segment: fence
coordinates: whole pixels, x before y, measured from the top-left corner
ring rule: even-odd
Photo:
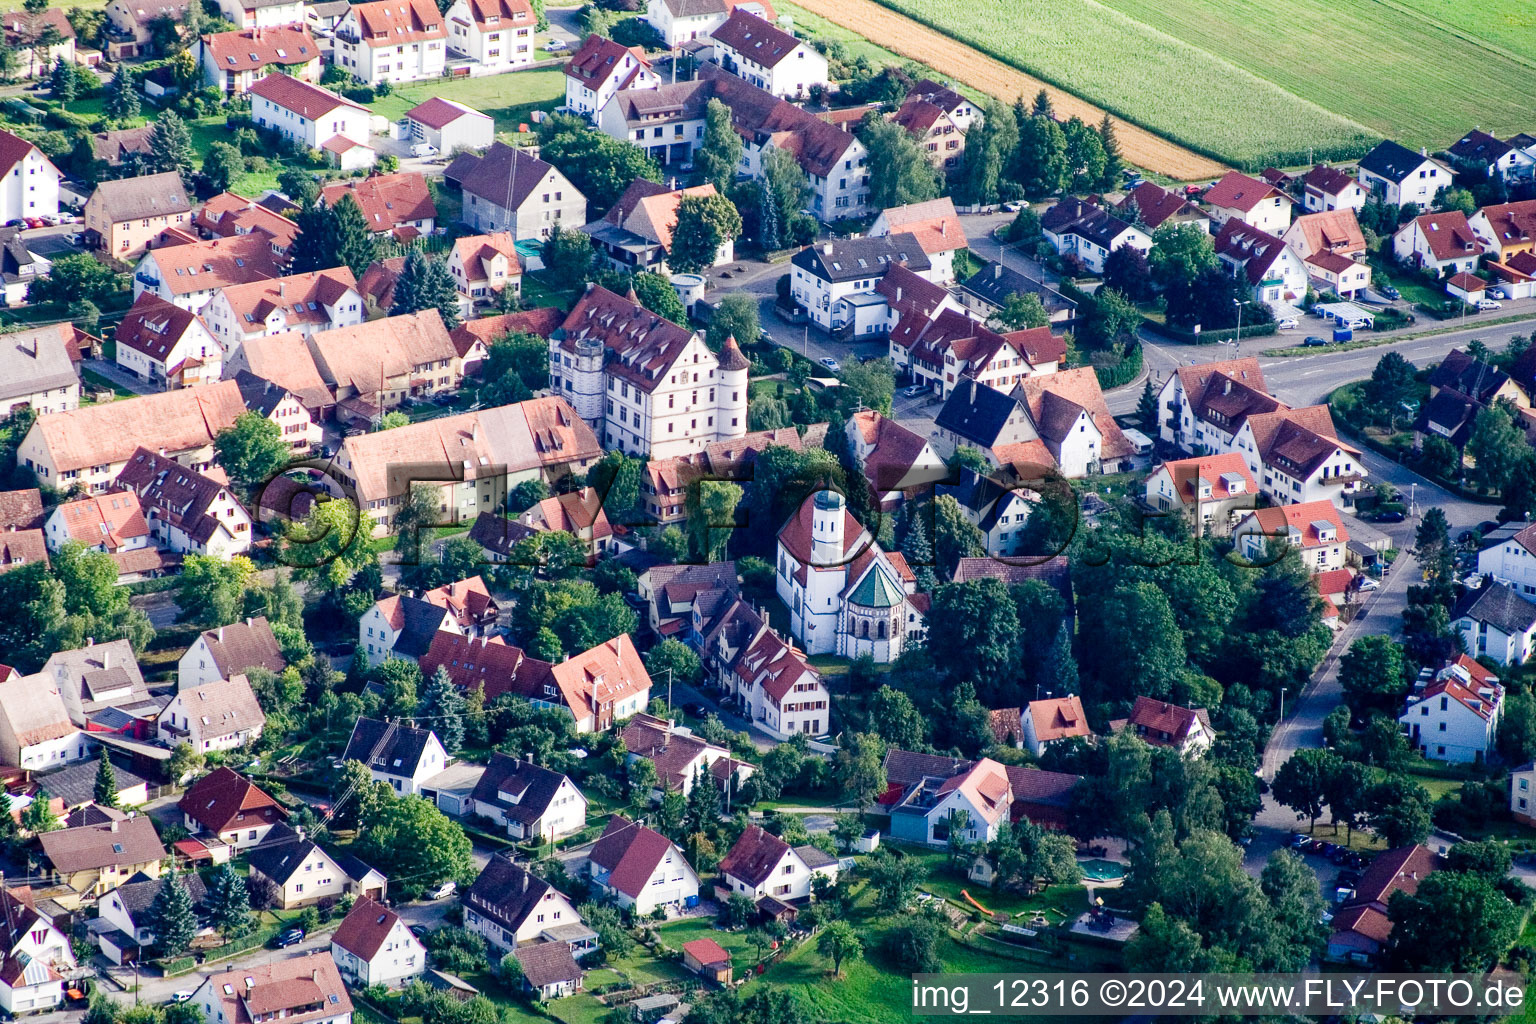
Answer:
[[[1147,329],[1176,341],[1188,344],[1204,345],[1243,339],[1273,336],[1278,332],[1276,322],[1243,326],[1239,335],[1238,328],[1207,330],[1203,330],[1197,334],[1192,331],[1187,331],[1148,319],[1144,319],[1144,325]]]

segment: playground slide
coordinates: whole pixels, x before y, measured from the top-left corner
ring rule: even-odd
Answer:
[[[961,895],[965,900],[987,915],[992,916],[993,912],[972,898],[966,889],[961,889]]]

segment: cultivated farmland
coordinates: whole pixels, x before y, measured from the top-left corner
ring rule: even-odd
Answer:
[[[892,7],[1107,109],[1196,150],[1244,166],[1305,161],[1309,147],[1320,157],[1355,156],[1369,147],[1375,133],[1209,52],[1093,0],[998,0],[982,5],[969,0],[880,0]],[[1262,20],[1280,34],[1277,17],[1293,25],[1288,8],[1270,8]]]

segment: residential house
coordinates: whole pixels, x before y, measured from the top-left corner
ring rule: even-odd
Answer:
[[[257,413],[277,426],[283,440],[288,443],[294,456],[301,457],[320,447],[322,438],[322,428],[302,397],[269,380],[244,370],[240,370],[231,375],[240,388],[242,398],[249,411]],[[306,359],[305,363],[312,371],[313,361]],[[291,335],[302,343],[302,336],[295,333]]]
[[[490,819],[514,839],[556,840],[585,827],[588,800],[566,775],[497,751],[492,754],[488,765],[473,788],[470,798],[471,813]]]
[[[749,362],[732,340],[717,355],[706,343],[702,332],[692,331],[649,312],[635,298],[623,297],[590,283],[550,342],[551,389],[568,400],[585,424],[608,448],[658,459],[695,452],[714,442],[742,437],[746,434]]]
[[[94,923],[99,949],[118,966],[155,956],[151,950],[155,943],[157,920],[153,910],[155,898],[163,887],[163,881],[145,876],[136,876],[104,895],[97,901],[98,917]],[[207,889],[201,877],[195,872],[188,871],[178,876],[191,898],[194,915],[198,918],[198,932],[207,931],[201,921],[206,912]]]
[[[523,151],[496,141],[483,153],[461,153],[443,171],[448,182],[459,185],[463,190],[462,222],[480,233],[510,232],[516,240],[547,239],[555,226],[571,227],[586,223],[587,199],[554,166]]]
[[[1134,223],[1138,221],[1148,233],[1166,224],[1175,227],[1188,225],[1209,235],[1211,226],[1211,217],[1203,209],[1188,201],[1182,194],[1145,181],[1128,192],[1115,208],[1120,219]]]
[[[152,878],[159,878],[167,853],[156,832],[153,820],[146,814],[100,824],[80,826],[42,833],[38,837],[46,870],[60,883],[86,899],[100,897],[141,872]]]
[[[854,462],[868,481],[883,510],[891,510],[902,501],[905,495],[944,479],[949,473],[943,459],[926,439],[892,419],[872,410],[863,410],[850,417],[845,428]]]
[[[152,701],[131,645],[126,638],[102,643],[90,642],[80,648],[54,653],[45,663],[38,676],[51,679],[63,702],[70,721],[80,728],[104,732],[106,715],[121,709],[128,713],[157,713],[160,707]],[[150,731],[146,729],[135,738],[148,739]]]
[[[76,542],[91,550],[113,554],[150,547],[152,543],[151,534],[138,497],[130,491],[121,489],[104,494],[88,496],[58,505],[45,523],[44,531],[50,551],[56,553],[67,543]]]
[[[1186,756],[1199,757],[1213,744],[1215,735],[1206,708],[1187,708],[1143,696],[1137,696],[1127,719],[1110,722],[1111,729],[1115,731],[1128,730],[1150,745],[1175,748]]]
[[[0,345],[0,415],[8,416],[22,407],[29,407],[37,414],[60,413],[79,407],[80,383],[69,349],[56,330],[49,328],[32,328],[6,334]]]
[[[82,808],[97,806],[96,779],[99,763],[87,759],[31,775],[34,800],[39,792],[45,790],[52,806],[76,819],[69,825],[94,823],[97,818],[73,814]],[[111,791],[120,815],[125,818],[132,809],[142,807],[149,802],[149,784],[147,780],[119,764],[114,766],[115,776]],[[19,799],[12,806],[17,811],[21,810]],[[100,731],[92,730],[94,736],[101,737]]]
[[[696,80],[659,85],[654,88],[624,90],[616,94],[600,111],[596,119],[598,127],[612,138],[634,143],[665,168],[672,168],[692,162],[694,152],[703,137],[705,107],[714,94],[714,85]],[[685,0],[689,3],[714,3],[718,0]],[[666,0],[649,0],[654,4]]]
[[[376,235],[391,234],[399,241],[408,241],[420,235],[432,233],[435,229],[437,212],[424,176],[418,172],[397,172],[388,174],[375,174],[363,179],[355,179],[323,186],[317,203],[326,207],[335,207],[346,195],[356,202],[371,232]]]
[[[564,67],[565,83],[565,107],[574,113],[593,119],[619,90],[654,88],[659,81],[641,47],[627,47],[593,32],[588,35]]]
[[[94,753],[97,745],[72,722],[61,693],[61,685],[45,671],[31,676],[12,675],[0,682],[0,764],[37,771],[84,759]]]
[[[648,0],[643,19],[660,33],[665,44],[670,48],[695,40],[707,40],[714,30],[723,24],[731,8],[724,0]]]
[[[1530,253],[1536,249],[1536,199],[1517,202],[1484,206],[1469,218],[1468,224],[1484,250],[1501,261],[1506,261],[1521,253]]]
[[[384,80],[393,83],[438,79],[446,67],[448,32],[444,17],[431,0],[374,0],[353,5],[336,26],[333,62],[365,84],[376,85]]]
[[[251,115],[257,127],[271,130],[293,144],[324,153],[328,162],[344,172],[371,167],[377,158],[370,144],[370,112],[365,108],[327,89],[281,74],[271,74],[254,82],[245,90],[252,100]],[[355,18],[357,6],[378,7],[384,4],[354,5],[351,13]]]
[[[756,903],[770,897],[783,905],[810,896],[813,878],[820,876],[835,884],[839,871],[837,862],[809,844],[793,847],[756,824],[748,826],[718,865],[723,889],[733,895],[744,895]]]
[[[1399,206],[1415,204],[1422,210],[1431,207],[1440,190],[1452,186],[1453,171],[1438,160],[1428,158],[1426,150],[1415,152],[1391,140],[1384,140],[1358,161],[1357,176],[1361,184],[1388,204]]]
[[[172,748],[185,741],[197,753],[250,748],[260,738],[266,720],[246,675],[236,672],[227,679],[190,686],[183,683],[160,714],[156,723],[158,733]]]
[[[126,260],[139,256],[158,241],[170,229],[185,229],[192,221],[192,206],[179,174],[173,171],[138,177],[101,181],[84,206],[85,243],[116,259]]]
[[[584,953],[596,948],[596,936],[587,928],[568,898],[524,867],[513,862],[508,854],[499,853],[491,858],[463,899],[465,929],[482,936],[499,954],[536,942],[560,941],[572,947],[572,953]],[[573,943],[563,937],[570,932],[579,935]]]
[[[710,443],[690,455],[648,460],[641,481],[641,507],[660,523],[675,523],[685,518],[686,491],[690,481],[708,476],[718,479],[745,479],[759,455],[769,447],[777,445],[787,446],[799,451],[819,443],[825,432],[823,425],[810,425],[804,441],[793,427],[750,432],[738,438]]]
[[[0,130],[0,216],[7,222],[20,218],[54,216],[59,213],[59,185],[61,172],[37,146],[8,131]]]
[[[253,1024],[257,1021],[284,1019],[311,1024],[351,1024],[353,1005],[331,953],[322,949],[302,955],[209,975],[195,990],[190,1001],[200,1009],[205,1024]]]
[[[1164,462],[1147,478],[1145,496],[1146,504],[1155,510],[1181,513],[1193,527],[1197,537],[1229,535],[1237,520],[1258,506],[1259,488],[1241,453],[1233,451]]]
[[[1503,400],[1519,408],[1530,408],[1531,400],[1517,384],[1503,371],[1468,354],[1463,349],[1453,349],[1430,372],[1427,382],[1432,397],[1447,389],[1455,391],[1474,400],[1481,405],[1489,406]]]
[[[776,97],[796,101],[807,99],[813,86],[825,86],[830,82],[827,59],[809,45],[760,16],[744,9],[735,9],[720,26],[712,30],[713,59],[724,68]]]
[[[399,795],[415,795],[423,782],[442,771],[448,765],[449,755],[435,734],[430,730],[360,716],[356,723],[343,756],[344,761],[358,761],[367,766],[373,779],[388,784]]]
[[[13,307],[26,304],[29,287],[37,279],[45,275],[51,270],[52,260],[30,250],[27,241],[22,238],[23,226],[14,224],[8,228],[0,228],[0,300],[7,306]],[[64,324],[69,330],[74,330],[73,325]]]
[[[11,1015],[52,1010],[65,1004],[65,986],[62,971],[73,971],[76,962],[70,938],[46,915],[38,911],[34,892],[27,884],[0,890],[0,907],[3,911],[3,928],[0,932],[0,1009]]]
[[[463,237],[456,240],[448,255],[447,268],[459,293],[461,313],[471,318],[476,305],[495,302],[504,291],[510,288],[513,296],[521,296],[523,268],[517,254],[513,237],[508,231]]]
[[[306,16],[305,4],[299,0],[218,0],[218,7],[223,16],[241,28],[270,28],[294,25],[304,23]]]
[[[629,272],[650,271],[670,275],[666,262],[681,202],[686,197],[717,195],[715,187],[709,184],[674,190],[644,179],[635,179],[601,219],[586,224],[581,230],[590,236],[599,252],[616,269]],[[718,250],[712,267],[735,261],[734,240],[727,238]]]
[[[1478,553],[1477,573],[1493,576],[1494,580],[1506,584],[1528,599],[1536,596],[1536,524],[1520,527],[1512,533],[1490,543]]]
[[[936,450],[947,459],[962,447],[972,447],[981,452],[993,467],[1032,465],[1046,467],[1054,466],[1054,457],[1039,436],[1022,396],[985,385],[977,381],[969,381],[951,391],[935,420],[934,440]]]
[[[562,941],[537,942],[512,951],[521,971],[521,988],[544,1000],[562,997],[582,990],[584,972],[577,963],[568,944]]]
[[[151,55],[153,36],[153,26],[157,19],[168,18],[180,25],[189,5],[187,0],[111,0],[106,7],[106,55],[109,60]]]
[[[36,13],[20,9],[5,11],[3,18],[3,44],[14,53],[17,69],[27,78],[46,77],[56,61],[61,60],[70,65],[76,64],[76,34],[63,9],[58,7],[48,7]],[[43,36],[54,32],[58,41],[51,44],[43,42]]]
[[[265,616],[259,616],[202,632],[182,656],[178,664],[178,687],[183,690],[230,678],[254,668],[280,673],[287,666],[280,647]]]
[[[356,901],[332,936],[330,953],[342,976],[353,985],[364,988],[380,985],[394,987],[427,970],[427,950],[396,912],[371,899],[364,897]]]
[[[950,394],[936,421],[937,449],[949,454],[962,444],[975,444],[995,465],[1052,466],[1069,478],[1119,471],[1130,466],[1135,451],[1111,416],[1091,367],[1020,377],[1008,395],[975,380],[965,381]]]
[[[433,306],[420,311],[311,333],[308,346],[322,379],[337,397],[339,417],[369,425],[407,398],[427,397],[456,389],[463,381],[462,364],[439,311]]]
[[[1290,223],[1294,201],[1282,190],[1267,182],[1250,177],[1237,171],[1229,171],[1204,194],[1203,201],[1210,214],[1213,225],[1222,226],[1235,219],[1262,233],[1277,236],[1284,233]]]
[[[988,843],[995,839],[1002,825],[1009,821],[1012,804],[1010,780],[1005,766],[988,758],[983,758],[944,778],[932,776],[912,788],[890,807],[892,837],[927,844],[947,843],[951,832],[957,832],[971,843]]]
[[[18,460],[48,485],[66,490],[77,483],[91,493],[107,490],[139,446],[160,450],[188,467],[202,470],[213,463],[213,439],[246,411],[236,385],[232,380],[40,415],[19,446]]]
[[[543,479],[547,484],[566,472],[582,473],[603,454],[596,437],[562,397],[548,397],[424,421],[386,431],[347,437],[337,454],[333,470],[353,489],[360,508],[373,520],[373,536],[386,535],[411,484],[439,483],[444,493],[441,507],[449,522],[468,522],[503,503],[509,491],[525,479]],[[390,470],[406,462],[424,467],[411,481]]]
[[[197,50],[205,83],[227,95],[241,95],[272,69],[281,69],[282,73],[304,82],[315,83],[320,79],[321,52],[308,30],[295,18],[292,22],[268,26],[254,26],[232,31],[203,35]]]
[[[739,598],[732,598],[707,625],[698,644],[717,686],[740,702],[745,716],[759,729],[780,740],[788,740],[797,732],[816,738],[830,727],[830,693],[817,672],[807,664],[804,654],[772,629],[764,615]],[[927,608],[926,595],[913,595],[907,602],[908,631],[915,636],[924,628],[922,616]],[[747,774],[737,762],[712,763],[710,771],[722,780],[727,773],[743,781]],[[855,634],[856,647],[866,651],[877,647],[883,652],[890,644],[879,639],[875,628],[868,637]],[[876,602],[874,597],[861,595],[856,610],[863,611]]]
[[[1020,744],[1038,759],[1049,745],[1073,738],[1091,739],[1093,733],[1087,724],[1085,711],[1077,694],[1060,698],[1041,699],[1029,702],[1022,710],[1020,718]]]
[[[1480,130],[1473,130],[1449,147],[1447,153],[1457,165],[1473,168],[1485,174],[1490,179],[1501,178],[1507,181],[1528,180],[1536,173],[1536,157],[1526,150]]]
[[[1106,258],[1111,252],[1127,245],[1145,255],[1152,247],[1151,235],[1100,207],[1081,199],[1067,198],[1052,207],[1041,218],[1041,226],[1045,238],[1059,255],[1076,257],[1092,274],[1103,273]]]
[[[602,496],[596,489],[588,487],[576,492],[569,492],[542,500],[520,514],[517,522],[535,532],[563,531],[570,533],[586,551],[589,564],[594,564],[601,556],[617,553],[620,543],[602,505]]]
[[[1333,210],[1348,210],[1357,212],[1363,208],[1369,196],[1368,190],[1356,178],[1337,168],[1318,163],[1303,177],[1303,208],[1310,212],[1321,212]]]
[[[480,150],[489,147],[495,141],[495,125],[492,117],[464,104],[438,97],[432,97],[407,112],[404,121],[411,137],[435,148],[440,154],[452,154],[466,150]],[[475,9],[488,18],[531,17],[531,8],[525,0],[474,0]],[[458,33],[464,25],[460,20],[466,16],[449,11],[448,16],[452,32]],[[526,51],[520,53],[516,47],[507,47],[508,61],[527,62]],[[531,31],[531,25],[524,25],[518,32],[525,33]],[[491,31],[490,35],[499,35],[500,31]],[[514,29],[502,29],[510,34]],[[455,45],[450,38],[450,49]],[[499,8],[502,14],[493,13]]]
[[[348,876],[332,857],[302,833],[283,823],[274,824],[260,843],[245,852],[252,892],[269,888],[270,905],[283,909],[292,909],[339,897],[346,891]]]
[[[140,295],[118,324],[114,334],[116,364],[141,379],[169,390],[219,381],[222,370],[222,350],[199,317],[189,310],[147,292]]]
[[[857,340],[885,333],[888,328],[886,304],[873,295],[889,267],[901,265],[926,282],[934,279],[933,265],[912,233],[901,232],[885,236],[832,240],[802,248],[791,260],[790,283],[792,299],[806,309],[813,323],[826,332],[846,332]]]
[[[278,239],[260,228],[245,233],[164,247],[147,252],[135,268],[133,278],[135,300],[141,300],[147,294],[192,313],[200,313],[220,290],[230,286],[277,278],[281,272],[276,251]],[[197,214],[197,225],[202,230],[209,222],[209,207],[221,197],[216,197]],[[292,223],[260,207],[256,207],[265,218]],[[226,224],[234,226],[227,213],[214,222],[221,230]],[[283,246],[291,243],[297,232],[296,224]]]
[[[297,330],[243,339],[227,352],[223,371],[226,379],[234,379],[240,387],[243,400],[250,406],[256,397],[253,387],[243,378],[247,375],[257,381],[268,383],[294,398],[318,430],[318,424],[330,418],[334,411],[335,398],[316,367],[304,334]],[[291,436],[297,448],[301,432],[308,440],[319,441],[308,431],[287,430],[298,418],[286,416],[280,407],[267,415],[277,418],[286,436]],[[265,399],[254,404],[266,405]]]
[[[276,800],[247,779],[227,767],[221,766],[198,780],[188,788],[177,805],[184,817],[185,827],[193,834],[208,834],[235,850],[249,849],[264,841],[272,829],[287,820],[288,812]]]
[[[1504,689],[1496,676],[1463,653],[1448,666],[1440,670],[1427,685],[1417,686],[1407,697],[1405,710],[1398,720],[1404,727],[1410,742],[1426,759],[1462,763],[1480,763],[1493,752],[1495,736],[1503,708]]]
[[[915,578],[900,554],[887,553],[848,510],[842,494],[823,489],[806,498],[777,533],[776,592],[790,610],[790,631],[809,654],[833,653],[853,658],[868,654],[878,663],[889,663],[899,657],[909,635],[922,632],[925,601],[915,601]]]
[[[1013,295],[1036,295],[1050,318],[1051,325],[1059,329],[1076,317],[1076,303],[1042,281],[1037,281],[1014,269],[995,261],[990,261],[959,286],[959,297],[965,311],[976,318],[985,320],[1003,309]]]
[[[1277,236],[1254,227],[1234,216],[1226,221],[1217,234],[1214,245],[1220,263],[1244,285],[1243,294],[1250,295],[1253,302],[1276,304],[1300,302],[1306,296],[1310,269],[1303,259]]]
[[[1251,564],[1260,566],[1272,563],[1281,557],[1285,546],[1299,549],[1302,562],[1313,574],[1343,568],[1349,534],[1334,503],[1326,499],[1258,509],[1243,518],[1233,529],[1234,544],[1240,556]]]
[[[40,489],[34,487],[18,490],[0,491],[0,529],[33,529],[42,527],[45,519]]]
[[[1418,216],[1398,229],[1392,240],[1394,254],[1398,259],[1432,273],[1437,277],[1472,272],[1486,250],[1464,213],[1457,211],[1439,211]]]
[[[426,654],[436,634],[444,630],[462,635],[463,631],[446,608],[411,596],[389,595],[379,600],[358,622],[358,656],[363,657],[369,666],[378,666],[391,657],[413,660]]]
[[[295,331],[308,338],[316,332],[361,324],[365,318],[362,300],[350,268],[337,268],[230,286],[221,289],[203,310],[204,319],[228,357],[239,344],[255,338]]]
[[[111,171],[130,170],[142,170],[153,155],[150,139],[154,126],[152,122],[140,127],[93,133],[89,140],[93,159]]]
[[[615,813],[588,855],[588,870],[594,886],[621,908],[629,910],[638,917],[651,915],[659,909],[678,910],[697,905],[700,879],[681,850],[662,834]]]
[[[910,94],[892,116],[892,120],[906,130],[924,152],[931,164],[949,179],[957,176],[962,166],[965,141],[965,132],[954,117],[941,106],[923,97]]]
[[[7,528],[0,535],[0,573],[7,572],[35,562],[49,563],[46,539],[41,529],[18,529],[13,526]]]
[[[956,252],[967,247],[968,243],[952,201],[948,196],[887,209],[879,213],[867,232],[872,237],[882,237],[894,234],[911,234],[930,261],[930,270],[925,276],[926,280],[945,286],[955,283],[954,258]]]
[[[751,775],[754,769],[751,765],[734,759],[726,749],[709,743],[693,734],[690,729],[645,713],[639,713],[631,718],[621,734],[629,763],[642,759],[651,761],[656,771],[657,783],[650,796],[657,801],[667,792],[675,792],[688,797],[697,781],[706,779],[724,788],[727,783],[738,785]]]
[[[454,0],[446,12],[448,31],[447,43],[449,50],[473,60],[476,70],[486,74],[516,69],[536,60],[537,18],[528,0]],[[436,141],[426,139],[444,153],[451,153],[456,145],[439,145]],[[485,141],[471,148],[489,145],[493,136],[487,135]],[[419,122],[413,110],[410,118]],[[449,103],[440,99],[427,102]]]
[[[967,131],[982,118],[982,111],[963,95],[948,86],[927,78],[915,82],[910,88],[903,102],[917,98],[936,105],[950,117],[961,131]]]
[[[990,556],[1007,557],[1027,554],[1025,546],[1029,538],[1024,528],[1034,508],[1042,500],[1039,492],[1029,487],[1019,485],[1017,472],[1011,466],[999,473],[980,474],[967,467],[960,470],[958,482],[938,485],[937,494],[954,498],[966,520],[980,532],[984,549]]]
[[[1536,639],[1536,605],[1505,583],[1490,581],[1478,589],[1465,592],[1452,610],[1451,625],[1461,636],[1467,650],[1475,657],[1487,657],[1500,664],[1517,665],[1524,663],[1531,655]]]
[[[1285,242],[1306,262],[1308,276],[1320,285],[1323,292],[1331,292],[1347,299],[1356,297],[1368,287],[1371,279],[1371,270],[1366,261],[1366,242],[1352,209],[1336,209],[1331,211],[1304,214],[1296,219],[1282,237]]]
[[[647,607],[641,625],[662,638],[686,636],[693,632],[693,611],[698,601],[739,596],[738,575],[734,561],[700,564],[658,564],[646,569],[637,576],[636,594]]]
[[[1376,961],[1387,952],[1394,923],[1389,915],[1391,896],[1399,891],[1411,896],[1426,877],[1440,866],[1439,858],[1424,846],[1414,845],[1389,850],[1377,855],[1363,872],[1355,887],[1355,894],[1336,911],[1331,922],[1326,954],[1329,959],[1360,963]]]
[[[1510,812],[1515,821],[1528,827],[1536,825],[1536,817],[1533,813],[1532,793],[1536,786],[1536,762],[1527,762],[1511,770],[1510,778]]]

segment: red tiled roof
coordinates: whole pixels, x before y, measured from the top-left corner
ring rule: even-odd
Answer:
[[[340,106],[346,106],[361,110],[367,109],[328,90],[283,74],[271,74],[254,83],[249,90],[251,94],[267,99],[281,107],[312,120],[317,120],[330,111]]]
[[[432,0],[375,0],[375,2],[355,4],[350,13],[356,17],[364,43],[372,48],[391,46],[446,38],[447,33],[442,16]]]
[[[304,25],[255,28],[202,35],[202,43],[218,72],[240,72],[256,70],[266,66],[305,64],[320,59],[320,51]]]
[[[615,814],[610,817],[606,829],[588,855],[592,863],[610,872],[608,882],[611,887],[633,898],[639,898],[663,859],[675,848],[671,841],[658,832]]]
[[[352,180],[324,187],[321,192],[321,203],[332,208],[343,196],[350,195],[359,206],[371,230],[376,234],[387,232],[406,222],[436,218],[437,212],[424,176],[414,171],[377,175],[361,180]]]
[[[1413,222],[1425,239],[1435,260],[1441,262],[1479,256],[1484,251],[1482,243],[1477,239],[1468,222],[1466,215],[1459,211],[1442,211],[1422,215]],[[1408,225],[1399,230],[1411,230]]]
[[[629,48],[594,33],[589,35],[564,68],[564,75],[595,91],[602,88],[616,71],[626,71],[617,88],[623,89],[632,80],[651,66],[638,47]]]
[[[287,813],[276,800],[247,779],[227,767],[221,767],[196,782],[186,791],[178,804],[179,809],[210,832],[222,832],[242,815],[257,817],[264,823],[270,824],[287,819]]]
[[[1344,544],[1349,541],[1349,534],[1335,505],[1328,499],[1257,509],[1250,516],[1258,525],[1265,536],[1286,537],[1292,527],[1300,532],[1303,548],[1317,547],[1325,543]],[[1332,525],[1336,533],[1336,541],[1321,541],[1313,522],[1326,522]]]
[[[1286,198],[1283,193],[1272,185],[1236,171],[1230,171],[1208,190],[1204,197],[1205,201],[1212,206],[1236,210],[1246,213],[1265,200],[1277,197]]]
[[[1166,462],[1161,467],[1169,472],[1176,496],[1183,503],[1194,502],[1197,497],[1197,486],[1202,480],[1210,484],[1212,494],[1205,500],[1220,501],[1232,496],[1224,479],[1227,474],[1240,474],[1246,489],[1241,493],[1257,495],[1258,487],[1241,454],[1236,451],[1216,455],[1196,457]]]

